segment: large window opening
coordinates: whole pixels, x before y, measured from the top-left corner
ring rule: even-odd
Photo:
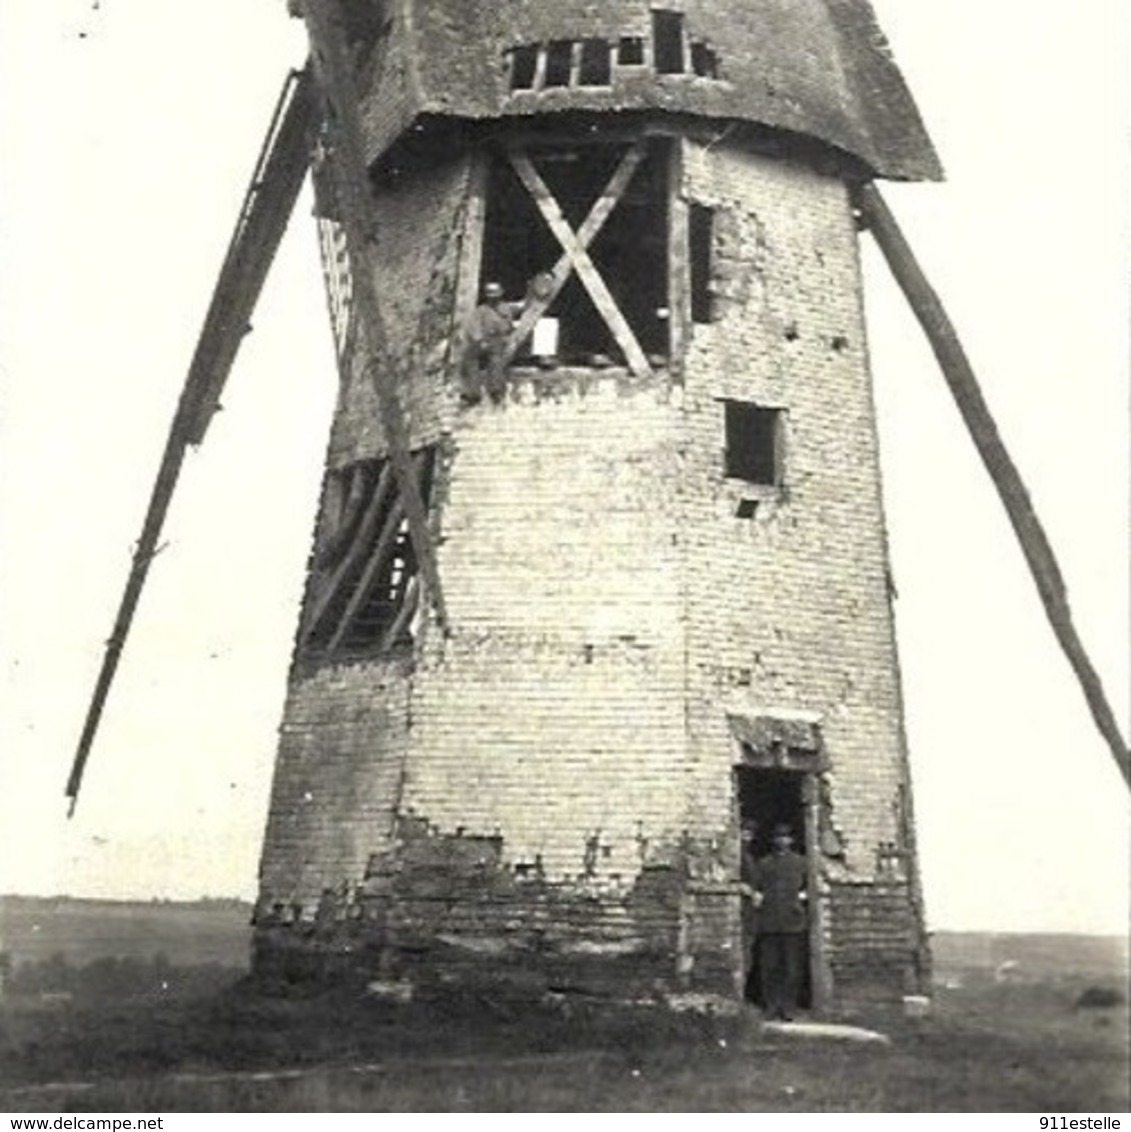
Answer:
[[[553,198],[553,204],[584,248],[589,286],[582,282],[576,262],[569,261],[568,277],[542,316],[553,323],[556,352],[551,360],[539,355],[540,364],[596,366],[627,364],[623,333],[619,336],[610,328],[619,313],[649,361],[665,362],[668,352],[667,145],[657,141],[648,146],[628,180],[613,191],[619,195],[594,237],[583,231],[596,207],[602,211],[608,204],[605,195],[628,154],[628,146],[594,144],[531,149],[525,155]],[[509,158],[504,154],[493,163],[488,190],[482,262],[481,294],[489,283],[498,283],[508,302],[529,301],[563,258],[565,249]],[[601,309],[593,296],[591,271],[596,271],[616,310]],[[526,337],[512,361],[527,365],[535,361],[531,336]]]
[[[303,642],[306,655],[324,657],[381,652],[412,642],[419,599],[418,562],[401,496],[389,460],[366,459],[331,472],[327,484],[311,586],[306,605]],[[429,506],[436,453],[431,446],[412,455],[411,465],[424,506]]]
[[[726,439],[725,460],[725,473],[728,478],[736,478],[755,485],[778,486],[782,483],[783,463],[783,410],[730,400],[724,402]]]

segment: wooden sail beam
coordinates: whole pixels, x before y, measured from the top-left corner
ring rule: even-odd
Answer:
[[[105,652],[65,790],[70,801],[69,816],[74,812],[84,772],[121,656],[171,502],[189,444],[200,444],[214,411],[265,278],[291,214],[307,168],[314,107],[309,73],[305,71],[289,73],[278,101],[221,271],[167,438],[125,588]]]
[[[855,200],[863,223],[872,233],[924,331],[979,454],[991,478],[1013,526],[1054,634],[1077,678],[1095,722],[1126,782],[1131,786],[1131,758],[1099,678],[1074,627],[1066,587],[1052,549],[1018,471],[1004,445],[962,345],[942,303],[930,285],[876,185],[868,183],[859,187]]]
[[[628,367],[641,378],[651,376],[652,368],[634,333],[622,313],[590,256],[587,245],[593,237],[584,242],[571,226],[551,192],[527,155],[515,152],[510,157],[512,166],[532,198],[539,212],[561,246],[570,266],[574,270],[625,356]],[[594,209],[603,209],[606,197],[603,193]]]
[[[309,166],[311,139],[317,124],[317,107],[309,67],[289,73],[268,130],[208,309],[189,372],[188,385],[193,392],[185,423],[190,444],[199,445],[215,412],[241,342],[250,328],[250,321],[270,267],[273,262]]]
[[[386,350],[387,334],[376,286],[375,264],[371,240],[376,224],[353,73],[349,63],[338,0],[304,0],[303,11],[315,70],[327,107],[327,156],[332,175],[350,262],[360,327],[367,349],[367,368],[376,396],[394,471],[424,581],[441,630],[447,632],[448,620],[437,565],[435,547],[418,483],[413,472],[403,411],[398,396],[399,377],[391,354]]]
[[[621,199],[635,172],[646,156],[645,144],[638,142],[626,151],[605,188],[594,203],[589,213],[576,233],[577,242],[587,250]],[[551,271],[545,292],[526,306],[512,333],[502,360],[503,367],[510,364],[522,344],[558,296],[573,270],[573,258],[564,251]]]

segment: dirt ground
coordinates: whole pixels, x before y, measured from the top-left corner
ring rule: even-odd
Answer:
[[[912,1020],[891,1009],[864,1010],[844,1020],[879,1030],[891,1038],[889,1046],[766,1032],[753,1009],[732,1016],[674,1012],[662,1007],[619,1007],[567,1000],[533,1005],[475,992],[395,1005],[352,994],[265,998],[240,985],[221,987],[204,996],[83,1005],[72,1001],[9,1001],[0,1008],[0,1110],[45,1112],[302,1111],[965,1111],[1126,1112],[1128,1097],[1128,1016],[1125,1004],[1095,1008],[1077,1006],[1084,984],[1058,980],[1014,985],[985,984],[938,990],[930,1016]]]

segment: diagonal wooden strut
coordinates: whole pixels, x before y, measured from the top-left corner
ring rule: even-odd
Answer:
[[[595,306],[606,322],[633,373],[640,377],[648,377],[652,371],[650,363],[588,253],[587,241],[582,241],[566,219],[551,192],[527,155],[517,152],[510,155],[511,165],[532,197],[542,217],[557,239],[569,263],[588,292]],[[604,193],[597,203],[603,206]]]
[[[389,456],[403,502],[420,568],[442,632],[447,632],[448,621],[437,565],[435,549],[419,487],[412,472],[405,420],[396,389],[399,383],[391,354],[386,350],[387,334],[376,289],[375,265],[370,239],[375,227],[370,183],[357,104],[357,92],[349,63],[338,0],[304,0],[303,9],[315,69],[327,105],[328,161],[335,184],[347,251],[353,270],[354,295],[367,350],[367,372],[374,388],[389,447]]]
[[[343,588],[359,566],[363,555],[373,536],[387,504],[391,510],[396,510],[396,501],[388,498],[394,493],[391,463],[385,463],[357,529],[353,534],[348,550],[331,572],[329,577],[318,595],[312,602],[303,632],[304,639],[308,641],[318,629],[326,615],[343,592]]]
[[[638,141],[627,150],[607,185],[594,203],[589,213],[576,234],[579,242],[587,249],[621,199],[635,172],[646,156],[645,145]],[[509,365],[523,343],[560,293],[573,270],[573,260],[564,252],[551,271],[546,293],[542,298],[534,300],[525,308],[512,333],[502,360],[502,366]]]
[[[1078,680],[1094,720],[1125,780],[1131,785],[1131,759],[1100,680],[1074,627],[1065,584],[1054,554],[1019,473],[1003,443],[966,354],[938,296],[930,286],[899,227],[876,186],[868,182],[857,189],[856,202],[865,226],[871,231],[925,333],[980,456],[998,492],[1020,544],[1053,631]]]
[[[218,279],[168,435],[130,571],[85,720],[65,791],[70,800],[69,815],[74,813],[83,775],[116,671],[189,445],[200,443],[212,417],[269,268],[285,230],[306,173],[315,108],[309,71],[289,73],[279,98]]]

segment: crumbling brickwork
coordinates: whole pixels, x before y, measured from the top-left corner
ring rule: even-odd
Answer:
[[[508,976],[531,986],[630,995],[689,989],[742,995],[747,955],[739,882],[739,820],[751,820],[750,789],[782,790],[810,861],[814,999],[914,989],[925,968],[856,231],[843,157],[779,136],[770,146],[739,132],[707,133],[682,121],[650,150],[661,193],[669,306],[648,315],[670,327],[670,351],[623,366],[610,356],[509,369],[502,403],[460,401],[463,326],[478,295],[486,159],[503,160],[501,144],[455,152],[418,143],[411,163],[386,165],[375,180],[380,297],[412,450],[435,445],[429,517],[449,623],[426,608],[396,649],[341,657],[305,651],[301,630],[283,722],[257,911],[257,964],[264,970],[352,970],[411,980]],[[387,455],[388,443],[362,350],[348,351],[328,459],[330,470]],[[610,10],[566,4],[538,25],[532,3],[500,9],[503,32],[614,37]],[[422,35],[422,8],[391,4],[391,35]],[[624,35],[649,35],[649,9],[628,7],[614,16]],[[425,50],[388,81],[435,84]],[[454,33],[450,8],[428,6],[432,42]],[[673,4],[690,24],[713,19],[705,4]],[[824,22],[814,59],[844,32]]]

